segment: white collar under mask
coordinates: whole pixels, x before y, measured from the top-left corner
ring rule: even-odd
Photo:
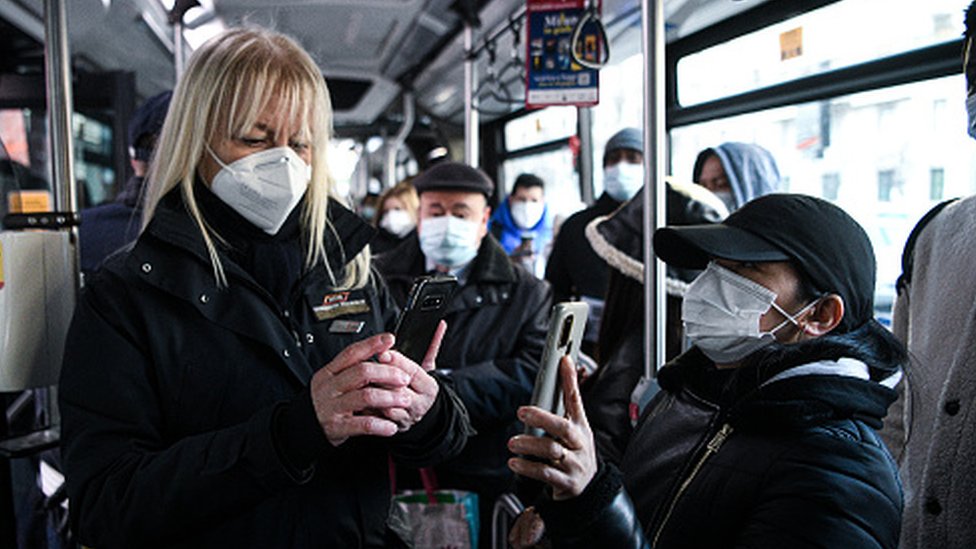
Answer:
[[[271,235],[275,235],[306,192],[311,176],[311,167],[290,147],[277,147],[254,153],[237,160],[227,165],[207,145],[207,150],[222,168],[211,181],[211,191],[225,203],[254,225]]]
[[[721,266],[714,261],[691,283],[683,297],[682,308],[682,317],[687,337],[707,356],[717,364],[729,364],[736,363],[757,350],[774,342],[776,332],[788,324],[799,326],[797,318],[820,300],[814,300],[792,315],[781,308],[775,301],[777,294],[764,286]],[[787,319],[771,330],[764,332],[760,330],[760,317],[773,307]]]

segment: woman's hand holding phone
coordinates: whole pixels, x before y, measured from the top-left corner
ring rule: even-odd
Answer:
[[[407,430],[424,416],[437,398],[440,385],[427,373],[433,370],[447,324],[441,321],[421,366],[392,349],[396,339],[389,333],[379,334],[350,345],[313,376],[310,385],[312,400],[317,419],[332,446],[339,446],[351,437],[366,435],[388,437]]]
[[[383,416],[395,422],[401,432],[409,430],[412,425],[420,421],[434,403],[439,392],[439,386],[437,382],[429,373],[436,368],[436,360],[447,326],[445,320],[440,320],[435,331],[430,344],[423,360],[419,365],[397,351],[393,350],[387,351],[378,357],[381,363],[386,363],[399,369],[404,373],[409,376],[410,380],[406,388],[411,397],[411,405],[405,408],[388,408],[381,411]]]
[[[580,394],[575,365],[570,357],[566,356],[560,362],[559,370],[562,387],[562,395],[567,417],[559,416],[534,406],[525,406],[518,409],[518,418],[528,426],[542,429],[549,436],[517,435],[509,440],[508,447],[513,453],[529,457],[540,458],[540,461],[532,461],[523,457],[514,457],[509,460],[508,465],[515,473],[544,482],[552,487],[554,501],[579,496],[595,475],[597,470],[597,464],[594,438],[586,417]]]

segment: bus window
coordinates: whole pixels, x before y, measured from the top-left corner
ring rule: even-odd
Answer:
[[[502,197],[507,196],[518,175],[522,173],[532,173],[544,179],[546,200],[553,215],[565,217],[582,207],[579,177],[569,143],[569,138],[577,133],[577,107],[566,106],[562,107],[550,107],[532,111],[506,122],[504,126],[504,133],[506,150],[501,165]]]
[[[878,263],[875,309],[882,320],[889,319],[895,281],[900,272],[900,257],[905,240],[917,220],[938,201],[976,192],[976,146],[966,133],[965,86],[961,74],[834,98],[829,100],[768,110],[671,129],[672,169],[676,178],[691,180],[694,161],[699,150],[728,141],[755,142],[773,152],[787,186],[780,190],[824,197],[842,207],[864,226],[874,245]]]
[[[575,107],[566,106],[562,107],[552,107],[531,111],[506,123],[504,128],[506,149],[511,152],[562,139],[575,135],[577,130],[577,112]]]
[[[604,145],[616,132],[625,127],[641,128],[643,123],[643,87],[641,75],[643,70],[643,57],[640,53],[624,58],[618,63],[608,66],[601,70],[600,81],[600,103],[592,108],[593,116],[593,172],[594,198],[598,198],[603,191],[603,176],[602,165]]]
[[[930,0],[923,2],[912,0],[843,0],[682,58],[677,64],[678,102],[683,106],[690,106],[828,71],[958,39],[963,25],[963,4],[957,0]]]
[[[509,194],[517,176],[522,173],[532,173],[542,178],[545,183],[545,198],[551,213],[555,216],[564,218],[583,207],[579,185],[579,176],[574,165],[572,152],[567,144],[555,150],[532,155],[512,158],[502,162],[502,170],[505,182],[504,197]]]

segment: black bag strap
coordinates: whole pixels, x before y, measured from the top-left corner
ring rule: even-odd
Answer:
[[[902,267],[902,272],[896,282],[896,290],[899,295],[906,290],[911,281],[914,263],[914,252],[917,240],[921,235],[923,229],[948,205],[958,200],[958,198],[953,198],[944,201],[938,204],[931,209],[920,219],[911,232],[906,242],[901,261]]]

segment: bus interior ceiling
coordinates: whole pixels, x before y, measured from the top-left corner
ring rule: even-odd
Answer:
[[[476,20],[475,47],[479,52],[476,63],[479,86],[479,120],[482,125],[524,109],[524,0],[285,0],[270,2],[259,0],[203,0],[200,7],[189,9],[183,19],[187,53],[219,28],[247,23],[273,27],[295,37],[314,55],[329,83],[334,105],[336,135],[362,141],[370,137],[394,135],[403,121],[402,93],[414,91],[418,117],[408,143],[416,152],[435,143],[463,141],[464,108],[463,27],[465,18]],[[173,32],[168,20],[167,2],[156,0],[73,0],[66,2],[69,45],[76,84],[80,73],[130,72],[134,77],[134,93],[119,110],[129,111],[140,100],[172,87],[175,78]],[[0,4],[0,18],[5,52],[0,83],[0,101],[9,108],[23,96],[10,87],[18,77],[33,76],[34,87],[43,81],[43,0],[8,0]],[[673,41],[760,4],[764,0],[678,0],[665,3],[667,41]],[[640,51],[640,2],[636,0],[603,0],[602,13],[615,59]],[[89,100],[83,95],[76,99],[76,110],[84,111]]]

